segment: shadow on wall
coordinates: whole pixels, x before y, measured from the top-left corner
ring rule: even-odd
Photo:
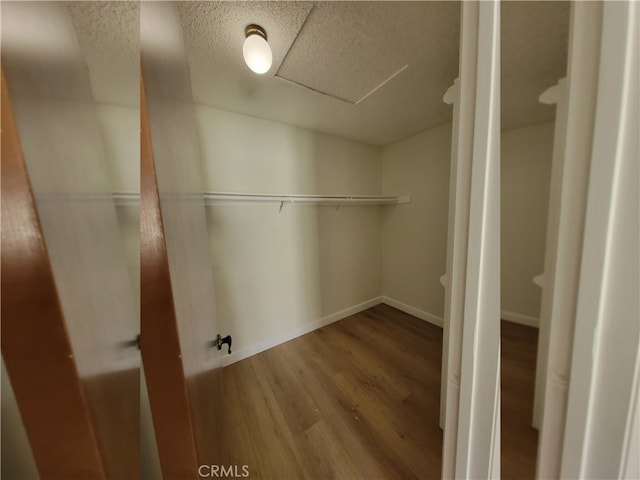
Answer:
[[[321,315],[326,316],[380,297],[382,293],[382,255],[381,222],[382,210],[390,207],[370,206],[348,206],[341,208],[317,207],[317,250],[319,267]],[[315,190],[319,193],[341,195],[380,195],[382,191],[382,161],[381,148],[328,136],[316,134],[314,138],[316,157],[314,165]]]
[[[554,123],[550,122],[533,126],[503,131],[501,137],[501,306],[504,320],[527,321],[531,326],[539,324],[541,295],[542,289],[533,283],[533,278],[543,273],[544,265],[548,205],[549,199],[554,127]]]
[[[412,200],[410,204],[384,208],[382,219],[384,296],[393,302],[410,308],[413,314],[432,322],[442,324],[444,313],[444,289],[439,280],[446,270],[449,186],[452,126],[450,122],[384,147],[383,152],[383,194],[390,194],[395,192],[410,193]]]

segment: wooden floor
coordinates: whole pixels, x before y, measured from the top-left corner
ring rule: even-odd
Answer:
[[[501,328],[501,479],[508,480],[534,478],[537,453],[538,431],[531,426],[534,392],[538,329],[520,325],[502,320]]]
[[[249,466],[250,478],[303,479],[441,478],[442,431],[438,426],[442,337],[441,329],[386,305],[378,306],[325,327],[227,367],[223,371],[225,421],[220,437],[224,439],[225,461],[230,465]]]

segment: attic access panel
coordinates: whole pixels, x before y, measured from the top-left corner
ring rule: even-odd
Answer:
[[[276,73],[277,77],[305,88],[351,104],[357,104],[404,72],[409,66],[399,51],[400,42],[394,41],[403,35],[403,23],[397,14],[400,9],[395,9],[396,15],[388,15],[394,11],[386,4],[329,2],[319,4],[314,7]]]

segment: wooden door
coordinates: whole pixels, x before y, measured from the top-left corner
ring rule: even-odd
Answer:
[[[144,85],[141,75],[140,95],[141,99],[141,250],[141,339],[142,355],[160,464],[165,479],[188,479],[197,478],[197,454],[181,353],[161,211],[147,113]]]
[[[40,211],[33,193],[14,118],[11,98],[3,68],[2,88],[2,350],[8,373],[39,473],[42,478],[111,478],[136,479],[139,473],[138,434],[139,383],[135,344],[119,330],[108,335],[102,351],[96,348],[93,340],[112,326],[92,308],[106,298],[112,302],[110,283],[118,274],[125,283],[130,278],[123,259],[125,253],[112,244],[105,245],[93,238],[72,238],[76,234],[92,227],[83,223],[84,213],[93,209],[85,203],[96,201],[82,196],[60,193],[60,198],[47,198],[40,203],[50,224],[48,230],[42,229]],[[100,255],[111,258],[113,268],[107,275],[101,269],[88,276],[86,256]],[[137,317],[132,304],[121,298],[121,320],[137,330]],[[71,320],[79,310],[89,314],[81,324]],[[87,120],[70,115],[63,123]],[[26,136],[37,135],[37,128],[32,124]],[[83,267],[68,259],[68,255],[76,255]],[[114,220],[111,227],[117,243],[118,229]],[[101,205],[98,210],[109,215],[109,205]],[[49,247],[54,244],[56,259],[52,261]],[[109,242],[113,237],[101,235],[102,241]],[[54,169],[56,155],[48,157]],[[23,119],[30,120],[29,112],[23,112]],[[37,169],[38,159],[32,158],[32,165]],[[105,216],[98,215],[92,221],[101,221]],[[59,248],[67,244],[66,253]],[[60,286],[66,294],[60,297]],[[91,244],[96,250],[87,249]]]
[[[139,317],[131,276],[114,200],[105,142],[86,65],[67,6],[56,3],[11,2],[3,5],[2,58],[4,77],[3,85],[3,139],[11,122],[9,102],[15,119],[14,144],[20,143],[22,156],[18,159],[17,146],[6,155],[3,141],[3,186],[3,211],[13,212],[3,219],[3,262],[10,262],[3,274],[3,319],[2,348],[6,366],[41,475],[45,478],[109,478],[134,479],[139,477],[139,355],[136,339],[139,332]],[[34,252],[38,252],[38,270],[29,266]],[[38,390],[24,390],[36,380],[40,380]],[[74,417],[76,426],[59,424]],[[131,130],[129,139],[137,140],[137,130]],[[42,295],[46,302],[33,301]]]
[[[77,370],[68,336],[52,270],[23,156],[3,69],[1,86],[2,94],[1,195],[2,201],[1,311],[2,353],[39,474],[43,479],[74,478],[105,479],[105,469],[92,422],[88,404]]]
[[[141,65],[143,79],[143,135],[142,250],[143,358],[160,459],[165,478],[198,478],[198,466],[220,464],[220,443],[224,436],[220,396],[221,352],[213,344],[218,333],[214,299],[213,273],[204,200],[197,133],[186,52],[183,45],[179,16],[175,5],[166,3],[142,3],[141,8]],[[162,24],[162,44],[157,43],[157,27]],[[170,452],[179,447],[185,455],[180,459]]]

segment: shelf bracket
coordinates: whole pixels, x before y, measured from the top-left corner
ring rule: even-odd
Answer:
[[[455,101],[458,94],[458,82],[459,82],[458,78],[456,78],[451,86],[450,85],[443,96],[443,101],[445,104],[452,105]]]
[[[538,100],[541,103],[549,105],[553,105],[558,103],[560,99],[561,93],[560,83],[565,79],[563,78],[558,81],[558,83],[548,88],[542,93],[540,95]]]

